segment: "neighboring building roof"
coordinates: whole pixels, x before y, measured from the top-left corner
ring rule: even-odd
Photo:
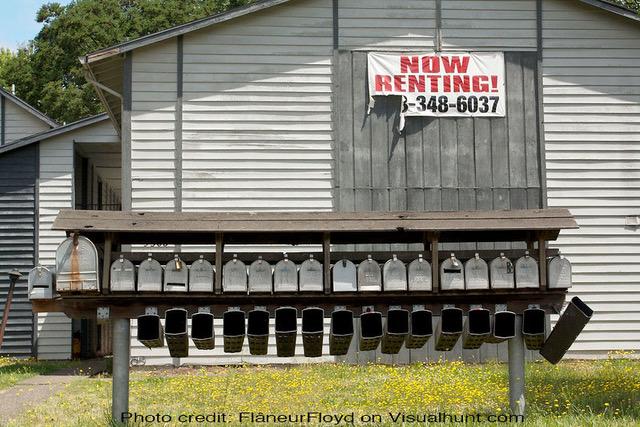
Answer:
[[[50,130],[38,133],[12,142],[3,146],[0,146],[0,155],[7,152],[38,142],[76,130],[80,128],[92,125],[109,119],[109,116],[105,113],[82,119],[72,123],[54,128]]]
[[[58,123],[26,102],[16,96],[10,92],[5,90],[0,86],[0,95],[5,98],[10,100],[20,107],[46,123],[50,126],[54,128],[59,126],[59,123]]]

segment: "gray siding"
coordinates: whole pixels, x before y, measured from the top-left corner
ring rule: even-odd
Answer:
[[[3,154],[0,158],[0,317],[3,313],[9,287],[8,272],[16,268],[26,277],[16,284],[4,341],[0,354],[21,356],[32,355],[33,329],[33,315],[28,297],[26,276],[35,263],[36,195],[36,191],[38,148],[36,144]]]
[[[4,144],[50,129],[48,124],[28,111],[14,103],[10,98],[3,97],[5,101],[0,104],[4,106],[4,110],[0,112],[0,117],[4,117],[4,122],[2,125],[4,129]]]

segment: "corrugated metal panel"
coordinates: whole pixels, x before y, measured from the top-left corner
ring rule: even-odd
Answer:
[[[550,206],[569,208],[577,218],[580,229],[562,233],[556,245],[573,262],[575,283],[571,293],[578,295],[596,311],[593,318],[570,351],[570,355],[576,357],[597,357],[613,350],[640,350],[640,308],[638,291],[640,287],[640,262],[637,255],[640,244],[640,230],[625,227],[625,217],[640,215],[638,200],[640,180],[640,70],[638,63],[640,52],[640,27],[635,23],[600,10],[573,2],[545,0],[543,4],[544,70],[544,112],[546,144],[548,200]]]
[[[18,106],[9,98],[5,98],[5,102],[3,104],[5,107],[4,115],[5,119],[4,128],[5,126],[5,144],[31,135],[37,133],[50,129],[50,126],[39,118],[31,114],[24,109]]]
[[[0,315],[3,314],[9,286],[8,272],[15,268],[19,269],[25,277],[35,262],[35,227],[37,160],[37,146],[33,145],[6,154],[0,157]],[[4,339],[0,354],[25,356],[32,354],[33,331],[33,316],[28,298],[27,280],[21,280],[16,286]]]

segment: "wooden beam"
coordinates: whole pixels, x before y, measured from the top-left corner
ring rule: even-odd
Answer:
[[[541,233],[538,237],[538,260],[539,268],[540,290],[547,290],[547,265],[546,242],[544,237]]]
[[[110,293],[110,270],[112,257],[113,243],[113,233],[106,233],[105,238],[103,256],[102,286],[102,292],[107,294]]]
[[[223,233],[216,233],[216,241],[215,264],[216,268],[215,275],[215,284],[214,288],[215,294],[219,295],[222,294],[222,275],[223,265],[224,243],[224,237]]]
[[[325,294],[330,294],[332,290],[331,283],[331,256],[330,245],[331,247],[330,233],[323,233],[323,269],[324,291]]]
[[[432,276],[432,288],[434,293],[439,293],[439,250],[438,237],[439,237],[437,233],[432,233],[428,235],[428,239],[430,243],[431,254],[432,258],[431,260]]]

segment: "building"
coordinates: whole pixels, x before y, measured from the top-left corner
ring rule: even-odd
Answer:
[[[630,11],[599,0],[524,0],[502,1],[454,0],[267,0],[91,53],[81,59],[119,136],[112,145],[113,173],[120,165],[118,185],[111,188],[124,209],[161,211],[306,210],[448,210],[568,207],[576,217],[581,229],[563,233],[556,246],[574,263],[574,293],[594,307],[596,314],[569,354],[573,357],[602,357],[612,350],[640,350],[640,265],[635,256],[640,240],[636,230],[640,156],[640,19]],[[404,132],[397,132],[400,115],[399,102],[391,97],[379,98],[368,115],[367,56],[369,52],[503,52],[506,81],[506,118],[441,118],[407,117]],[[236,362],[250,359],[215,352],[195,353],[186,363]],[[153,363],[171,362],[165,349],[149,351],[133,341],[132,355]],[[488,347],[481,353],[465,353],[463,357],[477,361],[500,356],[500,348]],[[69,186],[87,181],[73,166],[66,178]],[[39,253],[51,254],[54,239],[39,243]],[[50,222],[56,208],[73,204],[73,197],[53,206],[46,216]],[[403,354],[398,360],[424,359],[424,354]],[[37,228],[48,237],[46,221]]]

